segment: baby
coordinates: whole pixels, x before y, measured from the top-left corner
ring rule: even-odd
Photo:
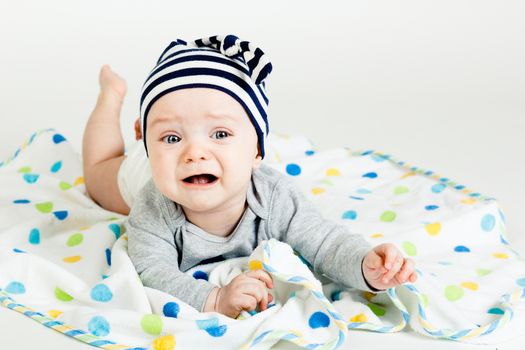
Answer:
[[[83,160],[85,181],[88,193],[102,206],[110,210],[129,215],[126,222],[129,255],[144,285],[172,294],[200,311],[221,313],[236,318],[242,311],[265,310],[273,297],[267,290],[273,288],[271,276],[263,270],[253,270],[239,275],[222,288],[207,281],[209,272],[222,261],[232,258],[249,256],[262,241],[273,238],[287,243],[310,264],[315,272],[345,286],[376,292],[417,279],[413,261],[405,258],[394,244],[382,244],[373,248],[359,235],[350,233],[345,226],[324,219],[312,203],[307,200],[290,178],[262,163],[265,153],[265,139],[268,133],[267,101],[265,80],[273,67],[261,49],[232,35],[204,38],[187,43],[179,39],[173,42],[164,50],[143,86],[140,104],[140,124],[136,126],[137,136],[143,138],[124,155],[124,145],[119,125],[120,110],[126,91],[126,83],[107,66],[103,66],[100,73],[100,94],[95,108],[86,126],[83,142]]]

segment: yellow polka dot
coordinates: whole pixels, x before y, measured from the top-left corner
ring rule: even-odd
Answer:
[[[374,233],[376,234],[372,234],[371,237],[372,238],[380,238],[384,236],[382,233]]]
[[[57,310],[50,310],[47,312],[50,317],[55,318],[56,318],[62,314],[64,312]]]
[[[341,174],[339,170],[335,168],[331,168],[327,170],[326,173],[327,176],[340,176]]]
[[[355,323],[355,322],[360,323],[369,321],[365,314],[361,313],[354,316],[350,319],[350,322]]]
[[[364,291],[362,295],[363,295],[363,296],[366,300],[371,301],[376,295],[375,293]]]
[[[401,180],[402,179],[412,176],[414,176],[417,174],[414,172],[409,172],[405,173],[405,174],[401,176]]]
[[[311,192],[315,195],[321,194],[321,193],[325,192],[325,189],[318,187],[314,187],[316,188],[312,188]]]
[[[71,257],[67,257],[63,259],[64,262],[69,263],[75,263],[81,260],[81,256],[69,256]]]
[[[82,184],[84,184],[84,178],[81,176],[77,178],[74,183],[74,186]]]
[[[168,336],[163,336],[155,339],[153,342],[153,349],[156,350],[173,350],[175,347],[176,343],[175,339],[173,335],[166,335]]]
[[[428,224],[425,225],[425,229],[428,234],[432,236],[435,236],[439,234],[441,230],[441,223],[437,222],[436,223],[432,223]]]
[[[462,193],[467,194],[471,193],[471,190],[467,189],[463,189],[462,192]]]
[[[441,177],[437,174],[435,174],[431,176],[433,177],[431,178],[435,179],[439,179]]]
[[[255,260],[250,260],[249,263],[249,269],[252,270],[258,270],[263,268],[263,265],[261,261]]]
[[[493,257],[500,259],[507,259],[508,257],[509,256],[505,253],[492,253]]]
[[[477,202],[477,200],[473,198],[466,198],[459,201],[463,204],[473,204]]]
[[[88,229],[92,227],[88,226],[84,226],[78,229],[82,231],[83,231]]]
[[[474,291],[478,290],[479,288],[478,284],[474,282],[464,282],[460,284],[462,285],[461,286],[467,289]]]

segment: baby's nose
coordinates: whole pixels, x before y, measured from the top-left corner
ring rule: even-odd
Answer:
[[[197,143],[192,143],[187,146],[187,148],[184,157],[185,162],[188,163],[205,160],[209,160],[209,153],[205,147],[204,146]]]

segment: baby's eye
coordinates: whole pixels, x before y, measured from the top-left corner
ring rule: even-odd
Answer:
[[[223,139],[229,137],[230,135],[227,131],[221,130],[214,132],[212,135],[213,138],[218,139]]]
[[[163,142],[165,142],[169,144],[177,143],[180,142],[181,138],[176,135],[171,134],[162,138]]]

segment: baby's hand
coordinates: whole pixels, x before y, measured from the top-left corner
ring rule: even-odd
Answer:
[[[402,253],[394,244],[386,243],[375,247],[364,257],[362,265],[363,273],[366,280],[372,287],[382,290],[386,289],[408,282],[415,282],[417,278],[414,261],[408,258],[404,258]]]
[[[267,310],[267,304],[273,300],[272,295],[268,293],[267,288],[273,288],[273,283],[269,274],[262,270],[253,270],[235,277],[229,284],[219,289],[217,294],[214,311],[219,312],[235,319],[242,310],[251,311],[256,309],[259,304],[259,311]]]

